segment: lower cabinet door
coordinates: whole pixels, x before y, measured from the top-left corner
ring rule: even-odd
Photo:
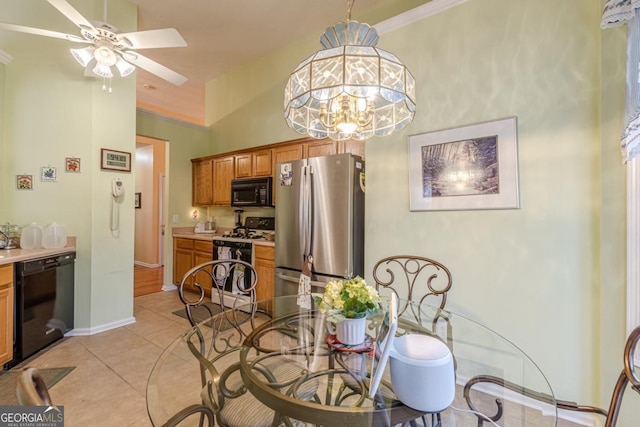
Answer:
[[[14,290],[13,286],[0,289],[0,331],[2,331],[0,338],[0,365],[1,365],[12,360],[13,356],[14,304]]]

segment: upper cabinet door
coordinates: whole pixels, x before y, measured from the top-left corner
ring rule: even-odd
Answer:
[[[203,160],[193,161],[192,166],[192,201],[194,206],[205,206],[213,204],[213,169],[212,160]]]
[[[230,206],[231,202],[231,182],[234,178],[234,168],[235,160],[234,156],[230,156],[226,157],[218,158],[213,159],[213,204],[216,205]]]
[[[253,157],[253,176],[270,176],[272,173],[272,150],[268,149],[269,150],[263,150],[257,151],[252,153]]]
[[[338,153],[350,153],[359,156],[363,159],[365,159],[365,141],[351,140],[344,141],[340,141],[338,144]]]
[[[253,177],[252,164],[252,153],[247,153],[245,154],[235,155],[235,177],[240,178]]]
[[[337,154],[337,145],[336,141],[325,139],[307,143],[304,144],[304,158],[320,157],[323,156]]]

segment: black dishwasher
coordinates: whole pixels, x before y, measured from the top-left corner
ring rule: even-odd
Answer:
[[[14,366],[61,338],[74,327],[74,270],[75,252],[44,258],[34,259],[15,263],[15,317],[14,358],[8,365]]]

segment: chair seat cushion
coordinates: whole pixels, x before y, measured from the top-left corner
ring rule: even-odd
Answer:
[[[219,415],[220,420],[223,425],[231,427],[267,427],[272,425],[274,415],[274,411],[257,400],[252,394],[248,391],[239,397],[234,399],[227,399]]]

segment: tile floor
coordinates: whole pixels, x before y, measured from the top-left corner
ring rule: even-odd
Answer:
[[[183,307],[175,290],[139,296],[134,299],[134,312],[136,323],[91,336],[71,337],[62,340],[20,365],[44,368],[75,366],[74,370],[49,390],[54,404],[64,405],[65,410],[65,427],[85,426],[100,427],[124,426],[141,427],[151,427],[146,408],[146,387],[148,377],[155,363],[165,348],[189,326],[188,321],[171,313]],[[558,426],[572,427],[577,425],[559,419]]]
[[[63,405],[65,410],[65,427],[84,426],[129,426],[142,427],[151,426],[147,413],[145,396],[147,379],[156,361],[166,346],[190,326],[187,320],[171,313],[176,310],[184,307],[178,297],[177,291],[168,291],[141,296],[134,299],[134,313],[136,323],[91,336],[69,337],[28,360],[23,365],[41,368],[75,366],[74,370],[50,390],[51,399],[56,404]]]

